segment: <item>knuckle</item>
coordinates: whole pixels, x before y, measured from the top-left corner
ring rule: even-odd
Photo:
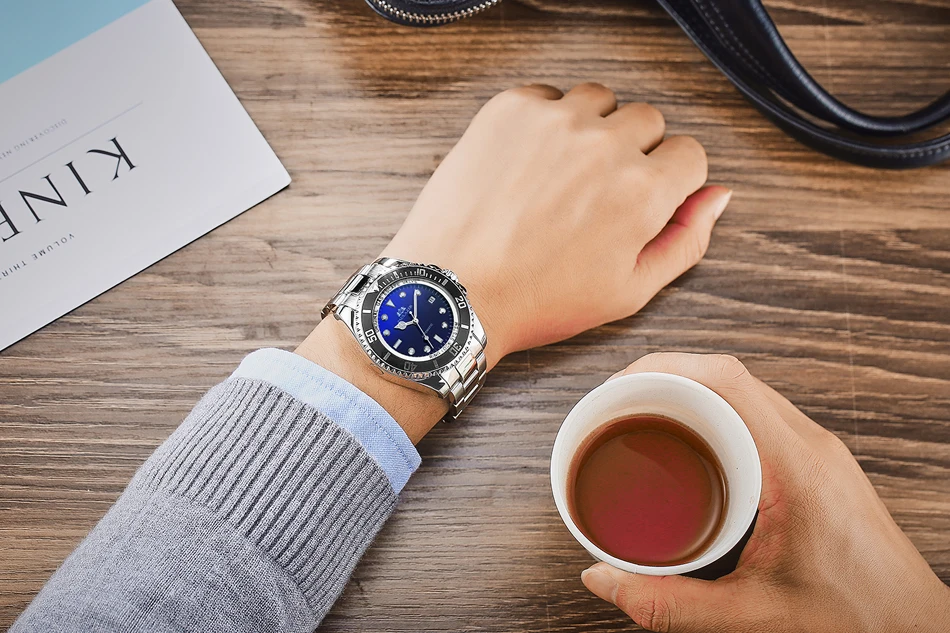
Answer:
[[[521,109],[528,107],[536,107],[543,102],[536,93],[530,86],[519,86],[496,94],[486,103],[485,107],[489,109],[497,108],[507,111]]]
[[[666,123],[665,118],[661,111],[650,104],[643,102],[639,102],[627,105],[636,111],[636,118],[642,122],[651,126],[665,129]]]
[[[644,355],[629,365],[627,369],[631,369],[637,367],[645,370],[652,369],[663,369],[674,366],[678,361],[681,354],[676,352],[655,352]]]
[[[563,129],[572,133],[578,133],[585,129],[586,123],[582,114],[573,108],[559,105],[549,109],[548,114],[547,123],[559,129]],[[600,154],[593,154],[589,156],[583,156],[580,158],[590,158],[598,156]]]
[[[643,356],[637,361],[646,364],[658,364],[676,353],[666,352],[653,352]]]
[[[853,455],[848,446],[835,434],[822,427],[824,433],[822,434],[825,442],[832,455],[846,458],[853,459]]]
[[[713,367],[718,377],[724,381],[734,382],[749,376],[750,375],[747,369],[739,359],[731,355],[725,354],[713,355]]]
[[[635,160],[626,167],[623,176],[625,179],[625,188],[639,199],[643,200],[646,204],[653,204],[661,197],[657,195],[656,188],[657,171],[655,166],[644,160]],[[623,141],[619,141],[624,149],[626,146]]]
[[[675,618],[675,600],[670,596],[662,595],[656,590],[645,590],[630,606],[628,613],[642,628],[655,633],[669,633],[672,629]]]
[[[579,84],[575,86],[575,90],[583,91],[600,92],[607,92],[612,93],[612,90],[611,90],[601,83],[588,81]]]
[[[706,152],[704,147],[695,137],[687,135],[679,135],[671,138],[671,140],[683,146],[686,150],[691,152],[704,161],[706,160]]]
[[[665,224],[672,211],[670,199],[671,195],[672,181],[675,175],[669,172],[666,165],[649,160],[647,156],[642,160],[637,160],[628,171],[631,185],[636,187],[647,210],[656,212],[669,210],[662,222]]]
[[[536,97],[543,93],[550,93],[550,95],[560,95],[561,91],[553,85],[539,82],[532,82],[534,83],[525,84],[515,88],[522,92],[530,93],[530,95]]]
[[[531,101],[531,96],[528,90],[523,87],[519,87],[506,90],[497,94],[489,100],[488,104],[493,104],[497,106],[518,106]]]
[[[681,146],[685,154],[688,154],[703,171],[708,176],[708,159],[705,148],[698,140],[691,136],[685,135],[672,137],[669,140]]]

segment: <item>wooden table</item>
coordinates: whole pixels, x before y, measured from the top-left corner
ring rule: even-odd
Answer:
[[[653,3],[646,0],[511,0],[475,20],[435,30],[408,30],[378,19],[360,0],[178,1],[181,10],[294,178],[291,188],[0,354],[0,626],[5,629],[116,498],[137,467],[174,428],[206,389],[226,377],[245,354],[262,346],[292,347],[309,332],[323,303],[356,266],[376,256],[396,229],[427,178],[485,99],[508,86],[541,81],[565,88],[588,79],[615,87],[621,100],[649,100],[665,111],[671,132],[695,135],[709,151],[711,179],[737,190],[705,261],[634,317],[553,346],[515,355],[501,364],[463,423],[438,428],[420,447],[425,464],[409,483],[401,503],[325,624],[326,631],[529,631],[626,629],[629,620],[587,593],[577,577],[590,560],[560,523],[548,486],[548,457],[558,425],[573,403],[606,376],[644,353],[660,350],[732,353],[849,445],[899,523],[945,582],[950,575],[950,165],[899,174],[867,170],[827,159],[786,138],[750,108]],[[797,0],[770,3],[782,30],[810,70],[844,100],[876,112],[902,112],[924,103],[950,85],[950,1],[883,2]]]

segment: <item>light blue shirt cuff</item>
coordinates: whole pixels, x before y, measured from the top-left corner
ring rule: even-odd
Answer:
[[[278,387],[299,400],[321,412],[354,436],[377,462],[388,477],[394,491],[398,494],[421,463],[419,454],[401,427],[377,402],[337,375],[296,354],[278,349],[268,348],[256,351],[247,356],[233,374],[231,378],[243,378],[263,381]]]

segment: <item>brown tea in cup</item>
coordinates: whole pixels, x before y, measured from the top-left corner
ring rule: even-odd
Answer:
[[[670,566],[688,562],[700,555],[715,538],[722,524],[727,492],[721,467],[708,445],[693,431],[672,419],[653,415],[638,415],[617,420],[595,431],[576,454],[570,470],[568,496],[571,516],[584,535],[605,552],[624,561],[648,566]]]

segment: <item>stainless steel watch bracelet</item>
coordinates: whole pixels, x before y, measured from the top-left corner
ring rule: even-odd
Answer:
[[[335,313],[345,316],[340,310],[349,310],[354,312],[358,309],[359,293],[371,279],[375,279],[400,264],[401,260],[389,258],[382,258],[372,263],[365,265],[353,274],[324,308],[321,314],[322,318],[326,318],[329,314]],[[346,319],[345,322],[352,323],[352,319]]]
[[[473,335],[473,339],[469,348],[457,363],[442,373],[442,379],[448,387],[448,395],[443,397],[449,402],[449,411],[444,421],[454,421],[458,418],[484,384],[487,374],[487,363],[485,353],[486,340],[483,334],[481,339]],[[446,379],[446,373],[454,373],[451,381]],[[453,376],[458,376],[457,381]]]
[[[485,354],[487,338],[480,325],[471,329],[469,343],[460,357],[438,374],[439,385],[426,380],[419,383],[433,390],[449,403],[449,411],[443,421],[455,421],[484,384],[487,373],[487,362]],[[344,322],[355,335],[355,316],[360,307],[361,293],[367,285],[397,267],[419,265],[407,261],[391,258],[380,258],[374,262],[363,266],[350,277],[338,292],[322,310],[324,319],[331,313]],[[457,283],[457,277],[450,271],[439,269]],[[477,317],[469,305],[474,320],[477,324]]]

